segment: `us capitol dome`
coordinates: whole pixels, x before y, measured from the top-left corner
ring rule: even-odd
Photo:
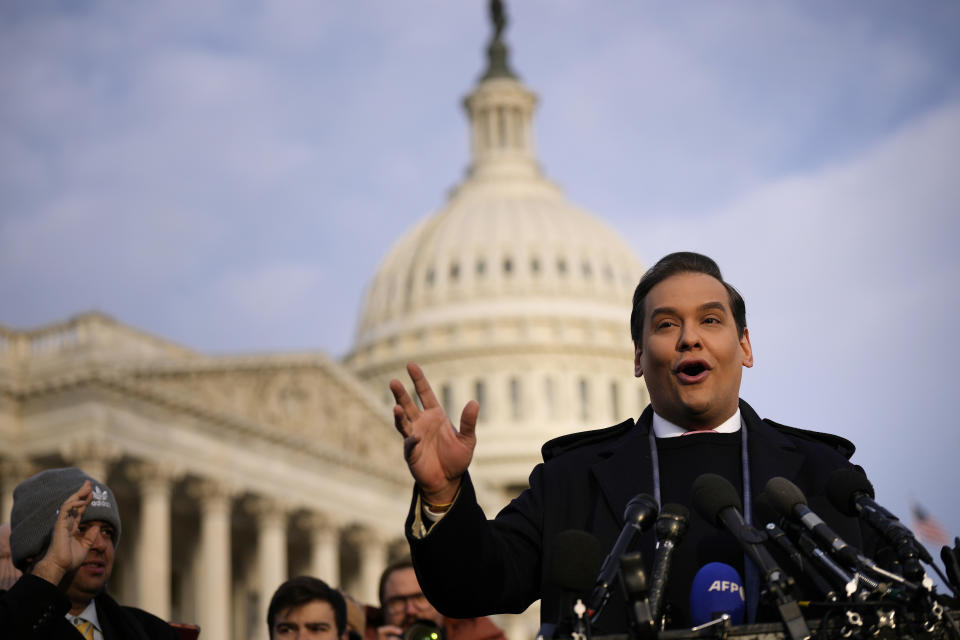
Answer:
[[[610,425],[638,415],[649,400],[643,383],[633,376],[633,350],[628,331],[633,289],[644,271],[640,261],[619,235],[602,220],[568,202],[560,188],[544,176],[536,158],[532,122],[537,99],[511,69],[502,35],[505,19],[494,10],[495,33],[488,48],[487,68],[463,103],[470,122],[471,156],[465,178],[453,189],[443,208],[425,217],[394,244],[368,285],[352,349],[343,362],[391,404],[388,381],[396,377],[411,386],[404,366],[411,360],[421,365],[455,426],[463,407],[470,398],[479,401],[478,444],[470,471],[486,495],[485,506],[499,508],[527,484],[527,475],[540,459],[540,446],[548,439],[567,433]]]

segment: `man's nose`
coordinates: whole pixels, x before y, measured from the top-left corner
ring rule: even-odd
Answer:
[[[95,549],[102,552],[110,542],[109,538],[103,531],[98,529],[97,533],[94,537],[91,549]]]
[[[681,351],[687,350],[693,347],[700,346],[701,338],[699,332],[699,328],[696,324],[684,323],[681,328],[678,346]]]

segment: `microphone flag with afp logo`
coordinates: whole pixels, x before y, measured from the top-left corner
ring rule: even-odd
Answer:
[[[703,625],[726,614],[730,615],[730,622],[735,625],[743,624],[745,611],[745,597],[742,578],[734,567],[721,562],[712,562],[703,566],[694,577],[690,592],[690,617],[692,626]]]

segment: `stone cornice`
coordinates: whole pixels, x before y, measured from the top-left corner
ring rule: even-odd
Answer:
[[[5,380],[0,379],[0,392],[16,397],[22,397],[62,391],[68,388],[95,382],[124,383],[124,378],[133,378],[145,383],[152,377],[165,376],[177,376],[192,373],[229,373],[234,372],[300,370],[308,369],[328,374],[348,389],[372,412],[383,412],[384,405],[371,391],[340,364],[322,354],[276,354],[257,356],[204,356],[189,361],[167,360],[128,363],[98,362],[87,362],[41,373],[23,375]],[[185,409],[192,403],[185,397],[168,397],[166,401],[174,404],[181,403]]]
[[[347,362],[354,370],[366,380],[382,375],[393,375],[412,359],[422,366],[440,362],[458,362],[463,363],[473,359],[495,357],[516,360],[533,356],[538,358],[547,357],[593,357],[601,359],[610,359],[624,363],[628,362],[632,356],[630,344],[612,345],[605,346],[569,344],[560,345],[552,344],[525,344],[521,346],[514,344],[453,346],[417,349],[415,353],[407,350],[397,350],[386,356],[380,355],[374,359],[357,353],[349,355]]]
[[[207,404],[191,400],[187,396],[152,387],[149,372],[164,371],[163,367],[139,367],[140,375],[128,367],[83,367],[65,374],[20,383],[7,391],[17,399],[22,400],[43,395],[51,395],[74,389],[101,389],[125,399],[135,398],[169,410],[196,418],[200,426],[216,437],[223,437],[225,431],[262,440],[308,454],[326,462],[352,469],[394,484],[405,485],[410,481],[404,468],[392,469],[377,465],[362,456],[323,444],[317,440],[284,431],[274,426],[215,409]],[[247,361],[247,369],[284,370],[280,359],[242,358]],[[383,404],[368,407],[376,414],[383,413],[383,432],[392,434],[393,428],[388,413],[383,412]],[[211,361],[205,370],[226,372],[240,370],[226,365],[216,368]],[[375,405],[364,388],[365,404]],[[177,374],[176,367],[169,367],[164,372],[169,375]],[[303,367],[310,367],[310,362],[302,362]],[[350,386],[357,387],[359,383],[353,382]],[[295,356],[292,360],[306,360]],[[203,363],[196,363],[200,371]]]
[[[154,358],[163,353],[165,357],[188,358],[195,356],[195,352],[185,347],[124,324],[103,313],[94,311],[78,314],[64,321],[29,330],[20,330],[0,325],[0,363],[19,368],[30,360],[38,357],[53,358],[73,356],[79,352],[103,351],[124,356],[142,356],[148,353]]]

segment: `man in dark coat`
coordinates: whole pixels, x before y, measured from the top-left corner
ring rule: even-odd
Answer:
[[[846,467],[854,446],[841,438],[787,427],[763,420],[739,397],[742,369],[754,364],[743,299],[722,277],[718,266],[707,256],[687,252],[667,255],[643,276],[635,293],[630,328],[635,347],[635,375],[644,378],[652,402],[635,425],[632,419],[612,428],[561,437],[543,446],[544,462],[533,469],[529,488],[489,522],[478,505],[467,469],[473,453],[478,405],[472,401],[463,410],[459,431],[451,426],[418,365],[407,366],[423,408],[419,408],[398,380],[391,381],[396,427],[404,437],[404,453],[416,484],[406,531],[422,590],[441,613],[457,617],[520,612],[541,597],[541,620],[555,623],[568,607],[553,574],[553,547],[558,534],[568,529],[586,530],[598,538],[605,553],[622,530],[625,504],[638,492],[653,494],[658,504],[691,505],[690,489],[700,473],[721,474],[739,491],[749,518],[753,501],[772,476],[790,478],[806,495],[811,506],[854,546],[862,543],[858,522],[840,515],[823,497],[826,478],[833,469]],[[693,512],[687,534],[678,546],[665,597],[672,611],[673,626],[687,626],[690,584],[698,568],[714,560],[730,564],[743,575],[752,571],[735,540]],[[618,587],[594,627],[594,632],[623,632],[628,624],[625,606]],[[650,530],[638,542],[649,577],[656,539]],[[755,577],[747,586],[759,593]]]
[[[121,606],[104,591],[113,567],[115,547],[122,531],[115,498],[109,488],[75,468],[45,470],[16,486],[11,521],[11,546],[13,563],[25,573],[0,599],[0,628],[16,639],[123,640],[177,640],[180,636],[164,621],[140,609]]]

